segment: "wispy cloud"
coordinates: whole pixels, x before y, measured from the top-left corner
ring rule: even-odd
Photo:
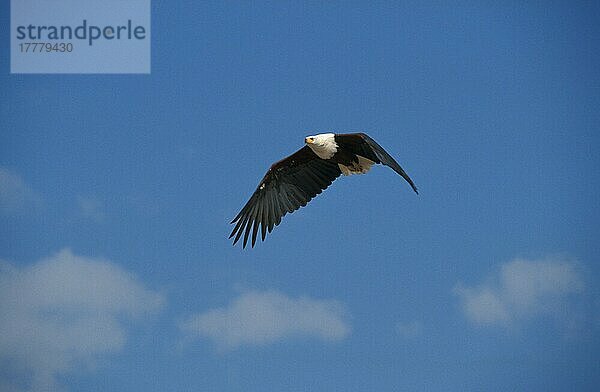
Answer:
[[[118,266],[106,260],[78,256],[66,249],[54,255],[29,266],[20,268],[5,262],[0,263],[0,360],[9,362],[15,373],[32,375],[27,381],[31,384],[25,387],[34,390],[54,390],[58,389],[57,376],[67,373],[82,365],[91,365],[100,355],[118,351],[124,346],[127,333],[127,319],[140,321],[143,316],[156,312],[164,305],[165,298],[159,293],[148,290],[133,276]]]
[[[80,196],[77,200],[78,206],[81,213],[83,217],[91,220],[97,223],[103,223],[106,218],[104,203],[97,199],[93,197],[84,197]]]
[[[291,336],[308,336],[331,341],[340,340],[346,337],[350,332],[350,327],[347,323],[344,307],[337,301],[313,299],[307,297],[291,298],[277,291],[251,291],[242,294],[231,302],[227,307],[212,309],[191,317],[179,326],[189,339],[200,337],[212,339],[220,349],[233,349],[243,345],[259,345],[268,344]]]
[[[32,190],[18,174],[8,169],[0,167],[0,213],[7,214],[16,213],[31,204],[36,204],[39,202],[38,198]]]
[[[460,298],[465,315],[471,322],[481,325],[491,325],[495,324],[508,325],[537,316],[560,313],[562,309],[568,308],[569,302],[573,300],[573,296],[581,292],[584,288],[583,279],[573,261],[560,259],[533,260],[517,259],[503,264],[500,269],[498,275],[475,287],[467,287],[462,284],[456,285],[454,291]]]
[[[421,322],[417,320],[411,320],[413,321],[399,322],[396,325],[396,330],[400,336],[406,339],[412,339],[416,338],[421,335],[422,335],[423,327]]]

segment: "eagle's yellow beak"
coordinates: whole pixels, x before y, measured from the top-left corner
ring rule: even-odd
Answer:
[[[310,137],[306,137],[305,139],[305,143],[310,144],[312,144],[314,142],[314,138]]]

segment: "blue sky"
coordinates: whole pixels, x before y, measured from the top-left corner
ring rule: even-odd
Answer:
[[[517,4],[425,3],[278,3],[191,2],[184,7],[154,0],[152,7],[152,71],[150,75],[11,75],[8,52],[9,2],[1,4],[0,120],[0,390],[137,391],[192,390],[254,391],[363,390],[591,390],[600,383],[599,197],[600,7],[590,1]],[[304,136],[322,131],[369,133],[395,157],[421,190],[418,196],[390,169],[376,166],[368,175],[343,178],[304,208],[286,217],[265,242],[250,250],[231,246],[229,225],[271,163],[301,148]]]

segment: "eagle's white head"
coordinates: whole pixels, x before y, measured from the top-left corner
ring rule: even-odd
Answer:
[[[330,159],[337,152],[338,146],[335,140],[335,135],[332,133],[325,133],[312,136],[308,136],[305,138],[305,142],[317,156],[322,159]]]

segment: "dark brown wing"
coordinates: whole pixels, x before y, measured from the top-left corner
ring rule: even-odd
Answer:
[[[383,164],[391,168],[406,180],[410,185],[414,191],[418,194],[418,190],[414,183],[407,174],[401,167],[377,142],[367,135],[363,133],[356,133],[352,134],[337,134],[335,137],[336,142],[340,148],[345,149],[357,155],[360,155],[377,163]]]
[[[272,165],[249,200],[231,223],[236,224],[229,238],[235,237],[233,244],[235,245],[244,232],[243,246],[245,249],[249,236],[250,231],[252,228],[252,248],[255,244],[260,224],[262,241],[264,241],[267,231],[271,232],[274,226],[278,226],[283,216],[305,206],[310,200],[329,186],[341,173],[339,166],[331,161],[321,159],[306,145],[294,154]]]

